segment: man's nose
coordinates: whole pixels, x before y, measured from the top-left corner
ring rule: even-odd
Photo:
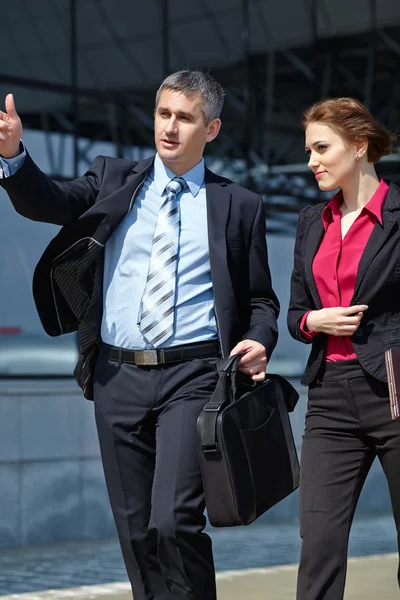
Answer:
[[[169,119],[166,125],[165,130],[166,133],[175,133],[177,129],[177,126],[176,119],[173,117]]]

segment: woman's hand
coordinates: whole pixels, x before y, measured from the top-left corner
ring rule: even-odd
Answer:
[[[335,336],[351,336],[358,328],[364,313],[368,309],[368,305],[355,305],[346,308],[340,307],[325,308],[320,310],[311,311],[307,317],[305,325],[310,332],[321,332]]]

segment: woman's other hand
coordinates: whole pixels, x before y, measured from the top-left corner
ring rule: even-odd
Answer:
[[[340,307],[325,308],[320,310],[311,311],[307,317],[306,322],[306,328],[311,332],[322,332],[329,335],[340,336],[351,336],[358,328],[365,311],[368,309],[368,305],[355,305],[346,308]]]

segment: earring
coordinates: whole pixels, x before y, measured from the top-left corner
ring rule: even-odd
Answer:
[[[355,154],[356,161],[358,161],[360,157],[359,154]]]

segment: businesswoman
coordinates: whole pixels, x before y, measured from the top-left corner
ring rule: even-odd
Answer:
[[[300,516],[301,535],[303,539],[298,579],[297,600],[341,600],[344,593],[349,532],[359,495],[374,458],[379,458],[389,485],[394,517],[399,539],[400,523],[400,423],[391,420],[385,364],[385,350],[400,344],[400,188],[378,178],[373,164],[392,151],[393,136],[376,122],[365,106],[350,97],[321,101],[306,111],[303,121],[308,164],[321,191],[339,190],[329,202],[305,208],[300,213],[295,247],[288,324],[291,335],[300,342],[313,344],[302,383],[309,386],[309,397],[301,459]]]

